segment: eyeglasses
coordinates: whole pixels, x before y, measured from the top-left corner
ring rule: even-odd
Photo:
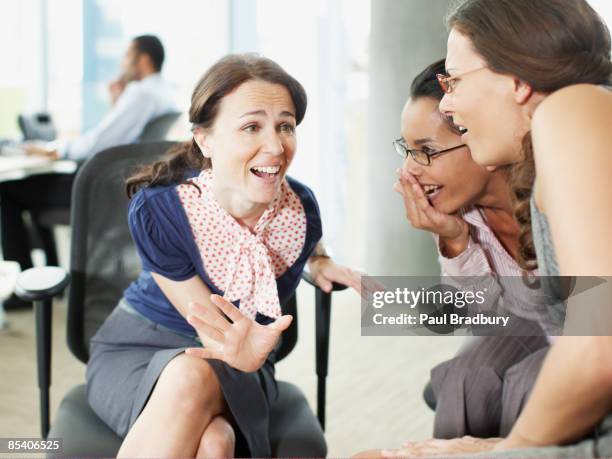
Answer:
[[[431,149],[428,151],[417,149],[409,149],[402,138],[392,141],[396,151],[402,158],[406,159],[410,155],[416,163],[426,166],[430,166],[434,158],[444,154],[466,146],[466,144],[463,144],[439,151]]]
[[[463,77],[469,74],[488,68],[487,66],[479,68],[464,73],[459,75],[454,76],[450,76],[443,74],[436,74],[436,77],[442,90],[448,94],[452,93],[455,89],[458,83],[458,79]]]

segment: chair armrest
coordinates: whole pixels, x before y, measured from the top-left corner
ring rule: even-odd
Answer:
[[[333,291],[338,291],[345,290],[348,286],[333,282],[332,291],[328,292],[323,291],[315,282],[307,268],[302,272],[302,277],[306,282],[315,287],[315,319],[316,367],[317,378],[318,382],[317,387],[317,416],[322,429],[325,430],[326,410],[326,378],[328,373],[329,351],[330,331],[331,309],[331,300]]]
[[[49,266],[39,267],[29,269],[21,273],[18,278],[15,290],[15,294],[24,301],[44,301],[52,298],[62,292],[69,283],[69,274],[63,269],[59,267]]]
[[[69,283],[69,275],[60,267],[47,266],[28,269],[18,277],[15,292],[18,297],[26,301],[34,302],[36,327],[37,370],[40,395],[40,412],[41,436],[46,439],[49,431],[49,415],[50,411],[49,388],[51,381],[51,369],[52,301],[53,297],[62,292]]]

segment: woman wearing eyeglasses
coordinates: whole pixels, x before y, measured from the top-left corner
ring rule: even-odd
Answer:
[[[516,189],[519,220],[531,212],[531,226],[522,224],[522,233],[532,232],[533,236],[521,242],[532,244],[536,252],[539,269],[551,278],[543,278],[545,287],[554,295],[563,296],[559,276],[597,276],[604,282],[568,299],[565,335],[554,340],[524,408],[506,438],[437,440],[414,442],[385,455],[419,457],[486,452],[488,457],[612,457],[612,347],[609,280],[601,279],[612,274],[612,215],[611,146],[612,93],[604,87],[612,81],[611,38],[605,23],[585,0],[466,0],[450,15],[446,73],[439,79],[446,93],[439,108],[463,129],[462,141],[468,144],[476,161],[485,166],[498,167],[520,164],[519,185]],[[590,332],[571,330],[579,318]],[[591,295],[599,289],[598,299]],[[533,193],[524,192],[533,187]]]
[[[505,170],[490,172],[472,160],[469,149],[461,140],[461,133],[455,125],[440,113],[438,105],[444,94],[435,76],[444,71],[444,59],[431,65],[418,75],[412,83],[410,97],[403,110],[401,120],[402,137],[394,142],[395,149],[405,160],[394,188],[403,196],[407,218],[413,227],[432,232],[438,244],[442,275],[459,287],[487,289],[487,302],[490,307],[505,304],[513,316],[512,328],[514,332],[507,331],[506,335],[527,335],[480,337],[470,341],[456,358],[441,364],[432,370],[432,385],[437,401],[434,429],[434,438],[451,438],[464,435],[484,437],[499,435],[502,421],[502,394],[506,385],[506,418],[510,417],[508,405],[513,405],[512,412],[519,412],[524,396],[523,388],[511,382],[517,379],[525,379],[540,358],[533,353],[542,354],[549,344],[538,323],[547,328],[541,305],[546,303],[538,291],[529,289],[518,280],[523,275],[536,276],[537,270],[525,270],[518,264],[519,226],[514,219],[511,195]]]

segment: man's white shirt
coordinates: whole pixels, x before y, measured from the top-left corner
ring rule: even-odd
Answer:
[[[137,141],[147,123],[153,119],[171,112],[177,112],[171,89],[158,72],[141,80],[128,83],[112,108],[96,126],[75,139],[56,142],[55,146],[61,158],[77,160],[83,160],[102,150],[118,145],[133,143]]]

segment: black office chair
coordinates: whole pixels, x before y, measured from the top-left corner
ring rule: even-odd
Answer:
[[[148,122],[139,138],[139,142],[155,142],[167,140],[177,140],[169,138],[173,127],[181,116],[181,112],[172,112],[160,116]]]
[[[77,175],[73,189],[71,221],[72,226],[70,284],[68,302],[67,339],[70,350],[82,363],[87,363],[89,356],[89,340],[120,299],[125,288],[140,272],[140,263],[127,226],[127,199],[124,192],[124,181],[136,165],[150,162],[161,156],[173,143],[161,142],[146,144],[135,144],[112,148],[96,155],[85,163]],[[64,449],[60,456],[69,457],[83,456],[115,457],[122,440],[97,417],[87,403],[84,385],[75,386],[63,399],[53,424],[49,431],[49,404],[51,325],[51,300],[68,284],[68,275],[56,276],[59,268],[43,267],[25,271],[18,282],[17,294],[22,298],[35,303],[37,330],[37,356],[39,383],[41,398],[41,429],[43,438],[64,438]],[[327,375],[331,295],[316,289],[316,370],[318,377],[318,422],[299,388],[290,383],[278,381],[279,399],[272,406],[270,431],[273,455],[288,457],[325,457],[326,445],[323,434],[325,422],[325,379]],[[297,340],[297,314],[295,296],[282,306],[284,313],[293,315],[295,319],[289,329],[284,332],[277,354],[277,361],[285,357],[293,348]],[[55,275],[56,279],[36,281],[37,274],[46,271]],[[335,290],[342,290],[344,286],[334,285]]]
[[[423,398],[426,404],[430,409],[434,411],[436,410],[437,400],[432,386],[431,381],[428,381],[425,386],[423,390]]]
[[[57,250],[53,230],[54,227],[60,225],[67,226],[70,222],[70,208],[58,207],[56,208],[50,208],[37,212],[32,212],[32,218],[37,230],[32,232],[32,238],[35,242],[35,246],[43,248],[47,260],[47,264],[58,264]],[[171,139],[171,130],[181,116],[181,112],[172,112],[160,116],[149,121],[145,126],[137,142],[158,142],[176,139]]]

